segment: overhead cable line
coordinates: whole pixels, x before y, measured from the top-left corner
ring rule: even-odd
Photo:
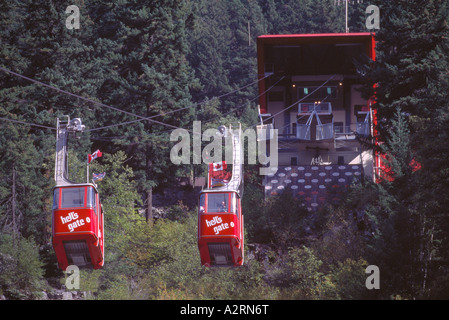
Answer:
[[[185,108],[178,109],[173,111],[174,112],[190,108],[199,104],[203,104],[207,102],[222,98],[223,97],[229,95],[257,82],[258,82],[268,77],[268,76],[265,77],[260,79],[250,84],[219,96],[214,97],[210,100],[201,102]],[[143,121],[142,119],[136,119],[138,120],[134,120],[117,124],[96,128],[86,130],[86,132],[100,130],[108,128],[115,127],[138,122]],[[249,101],[253,101],[258,99],[258,98],[266,93],[271,90],[274,86],[285,78],[285,76],[283,76],[265,91]],[[230,114],[235,111],[235,109],[221,115],[221,117],[224,117]],[[209,119],[205,121],[211,121],[215,119],[213,118]],[[157,134],[163,133],[165,133],[168,131],[164,131]],[[101,140],[98,138],[90,138],[92,139]]]
[[[256,98],[252,99],[253,100],[260,98],[261,96],[265,94],[269,91],[274,87],[281,81],[286,77],[284,76],[282,76],[282,77],[266,90],[257,96]],[[266,78],[266,77],[262,78],[260,79],[262,80]]]
[[[81,99],[85,101],[123,113],[136,117],[141,118],[138,120],[130,121],[119,124],[116,124],[99,128],[95,128],[85,131],[91,131],[103,129],[137,122],[146,120],[160,125],[169,127],[173,129],[181,129],[181,128],[165,123],[153,119],[153,118],[169,114],[191,108],[195,107],[200,104],[204,103],[206,102],[197,103],[187,107],[181,108],[160,114],[148,117],[141,116],[106,104],[84,97],[78,95],[62,89],[52,86],[40,81],[36,80],[2,67],[0,69],[5,72],[27,80],[38,84],[56,91]],[[268,75],[251,83],[227,93],[212,99],[218,99],[228,95],[232,94],[252,85],[270,76]]]
[[[86,130],[87,132],[91,131],[95,131],[104,129],[114,127],[130,124],[146,120],[149,120],[159,116],[163,116],[174,113],[180,111],[190,109],[206,103],[215,100],[220,99],[224,97],[232,94],[242,90],[252,85],[261,81],[270,76],[270,75],[266,76],[266,77],[259,79],[244,86],[236,89],[227,93],[214,97],[209,100],[204,101],[193,104],[189,106],[177,109],[159,114],[144,118],[136,120],[121,123],[92,129]]]
[[[219,99],[234,93],[263,80],[270,76],[270,75],[263,77],[258,80],[239,88],[227,93],[214,97],[209,100],[204,101],[182,108],[171,111],[163,114],[164,115],[191,108],[214,100]],[[145,119],[137,119],[131,121],[115,124],[107,126],[90,129],[86,130],[86,132],[102,130],[108,128],[110,128],[139,122]],[[261,96],[272,89],[274,86],[285,78],[283,75],[279,80],[266,90],[260,94],[256,97],[250,100],[251,101],[258,99]],[[227,113],[220,115],[223,117],[229,115],[236,110],[231,110]],[[148,118],[153,118],[162,115],[160,114]],[[206,121],[211,121],[214,119],[210,119]]]
[[[285,76],[282,76],[282,77],[266,90],[254,98],[248,101],[252,101],[256,100],[266,93],[271,90],[274,86],[285,78]],[[228,115],[235,111],[238,108],[233,109],[226,113],[221,115],[221,117],[227,116]],[[271,74],[269,75],[264,77],[258,80],[257,82],[261,82],[260,81],[265,79],[270,76],[271,76]],[[215,119],[213,118],[211,118],[205,121],[211,121]],[[219,96],[215,98],[219,98],[222,96]],[[238,107],[241,108],[241,106]],[[212,98],[211,101],[213,100]]]
[[[320,89],[330,81],[337,75],[335,74],[330,77],[322,84],[310,93],[295,102],[289,106],[280,111],[273,115],[265,119],[265,121],[269,120],[282,113],[297,105],[299,103],[303,101],[314,93]],[[258,123],[257,123],[249,127],[254,127],[260,124]]]
[[[30,123],[18,120],[15,120],[7,118],[0,117],[0,120],[8,121],[11,122],[18,123],[31,126],[44,128],[54,130],[56,130],[56,128],[33,123]]]
[[[103,103],[95,101],[91,99],[84,97],[78,95],[62,89],[55,87],[34,79],[25,76],[7,69],[0,67],[0,71],[1,70],[5,72],[27,80],[38,84],[56,91],[75,97],[102,107],[104,107],[123,113],[136,117],[140,118],[143,120],[147,120],[151,122],[176,129],[178,129],[178,127],[158,121],[141,116],[135,114]]]

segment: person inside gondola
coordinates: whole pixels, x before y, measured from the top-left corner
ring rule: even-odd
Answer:
[[[225,202],[226,201],[222,201],[220,207],[220,211],[225,212],[227,212],[227,206]]]

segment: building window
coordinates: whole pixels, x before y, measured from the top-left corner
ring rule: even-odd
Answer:
[[[337,97],[337,87],[335,86],[325,86],[320,88],[318,87],[309,86],[311,87],[298,87],[298,97],[299,99],[307,97],[306,100],[320,101],[324,99],[336,99]]]

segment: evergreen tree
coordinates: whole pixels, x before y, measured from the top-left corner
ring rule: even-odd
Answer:
[[[378,130],[383,137],[388,137],[389,125],[396,109],[400,107],[402,111],[421,118],[434,117],[445,97],[441,93],[440,80],[444,79],[443,75],[447,62],[444,52],[448,30],[446,23],[448,8],[447,2],[441,1],[425,0],[427,1],[400,1],[396,2],[382,1],[375,1],[382,13],[381,29],[376,33],[376,60],[373,64],[374,70],[369,73],[371,90],[375,84],[375,93],[379,122]],[[439,86],[440,92],[435,91]]]
[[[449,62],[447,52],[449,30],[447,24],[448,2],[427,0],[428,1],[374,1],[381,11],[381,29],[376,33],[377,47],[376,61],[370,65],[372,69],[365,73],[370,94],[375,93],[377,114],[379,123],[377,127],[382,144],[381,151],[386,154],[387,164],[391,170],[393,181],[382,183],[379,187],[379,203],[381,208],[373,218],[384,223],[377,235],[375,248],[384,257],[379,259],[392,276],[391,294],[395,292],[410,298],[421,298],[429,296],[429,283],[436,285],[441,278],[437,270],[447,270],[448,261],[445,252],[448,245],[446,233],[447,203],[443,183],[448,181],[446,171],[448,154],[445,146],[447,142],[447,130],[448,104],[448,83],[446,77]],[[396,114],[398,107],[403,113]]]
[[[0,292],[9,299],[35,299],[40,298],[45,287],[43,279],[43,273],[42,263],[39,259],[39,253],[38,246],[32,238],[28,239],[22,237],[16,238],[8,234],[0,234]]]
[[[247,106],[249,101],[253,102],[251,107],[255,108],[254,104],[257,97],[257,85],[253,82],[257,81],[256,64],[256,37],[264,33],[265,21],[263,14],[257,2],[245,0],[221,1],[213,2],[204,0],[197,3],[192,7],[196,17],[195,22],[195,27],[189,34],[189,40],[190,46],[189,59],[201,86],[201,90],[194,90],[192,94],[195,101],[200,102],[208,98],[210,99],[226,95],[221,101],[219,111],[223,114],[233,113],[239,117]]]
[[[39,167],[35,167],[40,161],[40,157],[33,144],[32,138],[28,137],[29,131],[26,127],[20,126],[16,126],[8,123],[2,125],[0,129],[0,145],[2,152],[0,159],[1,174],[2,178],[0,182],[0,227],[5,232],[28,237],[32,235],[40,241],[44,242],[46,237],[46,225],[47,221],[45,212],[48,207],[45,201],[45,191],[50,191],[45,182],[46,180]]]
[[[431,252],[422,251],[429,239],[423,230],[428,230],[427,221],[428,217],[426,213],[422,211],[417,195],[418,182],[410,165],[413,155],[411,147],[409,125],[401,111],[397,110],[395,117],[391,120],[392,126],[389,139],[381,147],[386,157],[391,181],[384,181],[377,186],[379,207],[368,214],[375,223],[375,237],[371,238],[373,251],[370,256],[386,274],[388,286],[384,292],[409,298],[418,296],[420,287],[424,276],[422,272],[424,265],[430,258]]]
[[[0,116],[30,123],[35,123],[49,127],[55,127],[57,117],[68,115],[72,118],[80,116],[88,128],[96,125],[95,115],[92,104],[73,95],[90,98],[96,96],[97,90],[105,77],[103,65],[99,60],[92,45],[92,23],[88,18],[86,7],[77,2],[81,12],[81,29],[69,29],[66,25],[66,5],[45,1],[18,1],[5,4],[2,13],[7,16],[1,20],[2,26],[0,61],[1,66],[30,79],[3,72],[0,76],[0,98],[2,102],[0,109]],[[30,193],[25,197],[19,197],[19,202],[34,204],[34,209],[24,211],[23,229],[35,234],[37,240],[42,241],[49,235],[45,232],[45,223],[48,223],[45,213],[48,212],[51,192],[55,142],[55,132],[36,127],[25,127],[15,124],[29,129],[11,129],[11,125],[2,127],[1,138],[6,140],[1,146],[3,163],[13,163],[19,180],[26,181],[31,188],[36,188],[39,195]],[[91,152],[89,136],[84,134],[71,150],[70,157],[79,157],[84,162],[87,154]],[[20,156],[15,156],[10,145],[16,138],[15,148],[27,150]],[[10,176],[11,165],[5,165],[2,169],[6,170],[5,174]],[[28,199],[34,195],[34,202]],[[62,90],[72,93],[66,95]]]
[[[333,0],[307,0],[303,1],[285,0],[280,1],[259,1],[260,5],[263,9],[267,23],[270,27],[266,32],[270,34],[293,34],[322,33],[329,33],[344,32],[345,23],[344,6],[336,6]]]
[[[189,32],[188,37],[190,43],[189,60],[192,67],[195,71],[195,75],[198,79],[201,86],[198,90],[194,90],[192,94],[195,101],[201,102],[208,98],[210,99],[232,90],[229,81],[229,71],[224,67],[229,49],[228,45],[230,40],[231,32],[229,25],[227,23],[228,16],[226,2],[221,0],[214,3],[207,1],[199,1],[194,4],[193,9],[195,13],[194,28]]]
[[[44,158],[40,156],[40,147],[48,141],[39,129],[21,124],[2,121],[0,125],[0,146],[1,154],[0,158],[1,194],[1,205],[0,218],[3,223],[3,227],[10,226],[9,230],[3,230],[26,236],[34,234],[39,241],[45,239],[45,227],[46,217],[43,213],[46,209],[43,197],[44,190],[49,190],[44,178],[45,170],[41,170]],[[0,64],[3,68],[14,69],[13,71],[33,77],[39,60],[37,54],[41,55],[41,63],[45,63],[47,52],[37,47],[43,44],[49,38],[44,36],[36,41],[32,41],[35,30],[26,30],[32,19],[32,12],[27,10],[28,6],[34,9],[31,4],[12,1],[7,4],[2,2],[2,16],[1,20],[2,37],[0,37]],[[35,92],[36,86],[29,82],[1,71],[0,77],[0,116],[9,119],[48,125],[48,113],[30,98]],[[50,132],[44,129],[45,135]],[[40,16],[35,22],[40,22]]]
[[[98,14],[95,18],[101,26],[111,20],[112,24],[106,31],[98,31],[99,35],[103,36],[102,43],[112,43],[115,51],[109,58],[109,64],[113,67],[114,75],[101,89],[101,97],[108,97],[104,100],[109,104],[139,117],[157,117],[157,119],[140,122],[108,131],[124,137],[116,140],[117,149],[126,146],[126,151],[132,158],[132,164],[135,170],[140,192],[144,194],[146,205],[146,215],[149,222],[152,218],[152,196],[153,188],[164,185],[175,178],[167,173],[172,165],[169,161],[169,150],[167,144],[170,131],[187,123],[191,116],[188,110],[163,116],[164,113],[188,106],[190,99],[189,90],[192,84],[192,75],[187,59],[186,25],[191,13],[186,8],[183,1],[145,1],[127,0],[113,5],[103,2],[94,11]],[[137,119],[117,112],[111,112],[107,118],[118,123]]]

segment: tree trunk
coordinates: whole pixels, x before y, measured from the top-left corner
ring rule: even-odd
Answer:
[[[153,220],[152,203],[152,189],[151,187],[147,189],[146,194],[146,222],[150,224],[152,224]]]
[[[146,145],[146,156],[145,154],[146,160],[146,180],[147,184],[146,191],[146,200],[145,202],[146,206],[145,210],[146,218],[146,222],[152,226],[153,220],[152,200],[153,188],[151,185],[148,185],[148,181],[151,180],[153,164],[152,159],[152,143],[150,140]],[[151,132],[151,126],[148,121],[145,124],[146,132],[149,133]],[[148,107],[147,112],[147,116],[150,116],[150,111]]]
[[[12,170],[12,200],[11,207],[12,219],[12,223],[13,237],[15,238],[17,233],[18,233],[16,217],[16,174],[15,163],[13,163]]]

